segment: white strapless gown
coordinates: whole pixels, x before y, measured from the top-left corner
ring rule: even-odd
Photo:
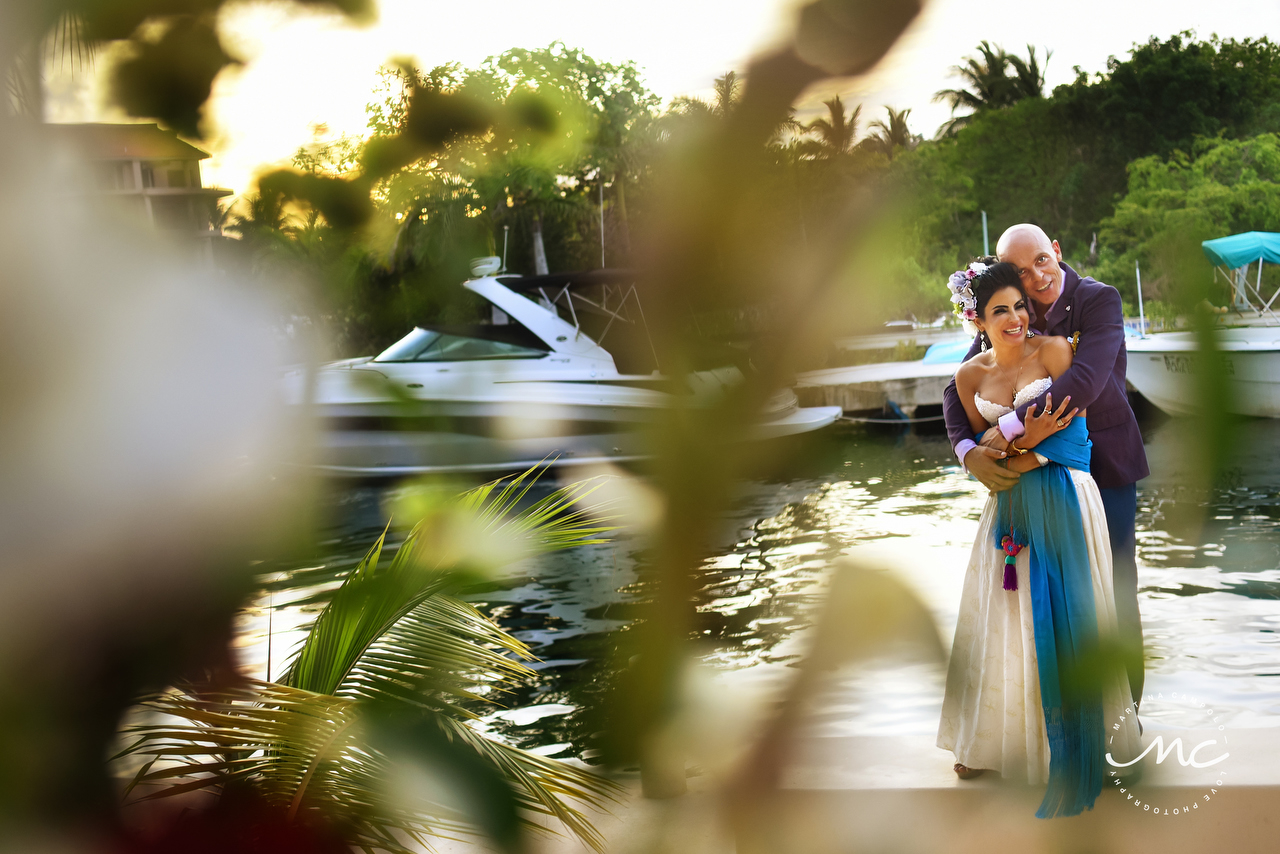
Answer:
[[[954,752],[956,762],[971,768],[998,771],[1003,777],[1040,785],[1048,781],[1049,751],[1039,687],[1029,579],[1029,553],[1024,549],[1017,557],[1018,590],[1003,590],[1004,554],[993,544],[997,500],[993,493],[984,506],[964,582],[936,745]],[[1115,636],[1117,626],[1109,539],[1103,504],[1091,474],[1069,468],[1080,506],[1100,637]],[[1122,670],[1103,687],[1103,722],[1107,737],[1106,751],[1118,758],[1131,759],[1141,751],[1136,717],[1124,711],[1132,701],[1127,677]],[[979,412],[992,425],[1012,408],[993,404],[975,395]],[[1025,386],[1015,398],[1015,407],[1042,394],[1053,381],[1047,378]]]

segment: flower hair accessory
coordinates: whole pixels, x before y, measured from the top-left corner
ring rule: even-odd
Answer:
[[[972,286],[973,280],[984,273],[989,269],[989,265],[979,262],[975,262],[968,265],[966,269],[957,271],[949,277],[948,286],[952,293],[951,301],[954,305],[954,313],[965,321],[973,321],[977,319],[976,306],[976,299]]]

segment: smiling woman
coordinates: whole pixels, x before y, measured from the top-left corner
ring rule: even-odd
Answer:
[[[1051,397],[1042,412],[1027,411],[1024,433],[1008,444],[1006,467],[1021,474],[1010,490],[989,495],[966,574],[937,743],[955,754],[955,773],[964,780],[989,770],[1048,786],[1037,817],[1069,816],[1091,808],[1102,787],[1103,719],[1112,720],[1132,700],[1127,674],[1112,662],[1094,665],[1087,679],[1079,679],[1083,651],[1115,643],[1118,634],[1109,537],[1101,495],[1090,473],[1090,445],[1083,413],[1077,422],[1065,402],[1054,412]],[[1019,267],[1007,262],[972,266],[972,285],[964,296],[975,304],[976,323],[990,349],[971,358],[956,373],[956,389],[975,436],[993,427],[1004,416],[1043,393],[1072,366],[1072,349],[1062,336],[1034,336],[1030,330],[1027,296]],[[1128,758],[1139,743],[1134,716],[1108,735],[1111,752]]]

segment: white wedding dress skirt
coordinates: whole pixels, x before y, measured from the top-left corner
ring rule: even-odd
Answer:
[[[994,494],[987,499],[965,577],[936,745],[954,752],[956,762],[971,768],[998,771],[1003,777],[1040,785],[1048,781],[1050,755],[1040,694],[1029,578],[1029,552],[1025,548],[1016,557],[1017,591],[1003,590],[1004,554],[995,544],[997,500]],[[1100,637],[1116,637],[1117,629],[1110,545],[1104,509],[1096,483],[1088,472],[1069,469],[1080,507]],[[1104,752],[1123,762],[1136,757],[1141,751],[1136,716],[1125,711],[1131,704],[1129,681],[1121,668],[1103,685]],[[979,411],[991,422],[1010,409],[980,399]],[[1045,388],[1034,382],[1014,399],[1035,399]]]

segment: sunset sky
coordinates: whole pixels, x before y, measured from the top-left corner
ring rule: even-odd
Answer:
[[[567,0],[542,3],[512,0],[448,3],[419,0],[381,0],[378,21],[359,28],[330,13],[302,12],[287,3],[242,3],[227,10],[220,24],[229,46],[246,64],[219,77],[208,115],[210,134],[203,146],[215,155],[205,163],[205,182],[247,193],[256,170],[285,161],[324,124],[331,134],[363,132],[365,108],[379,68],[392,57],[411,57],[424,67],[454,61],[470,66],[511,47],[541,47],[558,40],[605,61],[635,60],[649,86],[664,98],[708,94],[713,79],[729,69],[741,69],[753,53],[790,30],[794,4],[777,0],[653,0],[635,5]],[[1280,31],[1280,7],[1272,0],[1242,0],[1217,4],[1179,0],[1156,4],[1131,0],[1077,0],[1073,4],[1001,0],[934,0],[881,66],[863,79],[843,81],[837,88],[847,103],[864,103],[863,122],[883,115],[882,105],[911,109],[912,130],[930,136],[949,115],[945,105],[930,103],[934,91],[953,85],[948,71],[984,39],[1024,54],[1027,43],[1053,50],[1047,73],[1049,87],[1070,80],[1077,65],[1090,72],[1104,69],[1108,55],[1125,55],[1134,42],[1192,29],[1202,36],[1258,37]],[[54,121],[110,121],[122,118],[102,106],[100,81],[83,72],[73,76],[65,70],[50,80],[49,118]],[[831,91],[811,92],[802,108],[814,110]]]

